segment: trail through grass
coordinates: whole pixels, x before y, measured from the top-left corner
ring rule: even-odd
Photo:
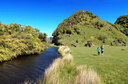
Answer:
[[[104,56],[100,55],[99,57],[97,54],[97,47],[87,48],[89,47],[76,47],[78,48],[71,47],[72,53],[71,53],[74,57],[74,62],[78,65],[86,65],[94,69],[100,76],[102,81],[106,84],[128,84],[128,47],[113,47],[105,46],[105,49]]]

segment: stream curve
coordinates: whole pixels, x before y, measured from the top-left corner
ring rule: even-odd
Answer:
[[[25,81],[30,80],[28,81],[33,81],[33,82],[37,80],[40,76],[44,75],[45,68],[46,70],[50,65],[51,63],[52,65],[53,60],[60,57],[60,56],[57,51],[57,48],[51,47],[44,52],[39,55],[25,56],[21,56],[11,61],[0,63],[0,84],[19,84],[24,82]]]

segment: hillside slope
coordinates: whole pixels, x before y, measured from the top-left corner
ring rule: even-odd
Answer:
[[[122,32],[128,36],[128,15],[123,15],[125,16],[120,16],[115,23],[117,26],[116,26],[118,30]]]
[[[128,37],[126,36],[115,28],[112,24],[102,20],[92,13],[91,12],[79,10],[80,11],[78,11],[74,14],[68,18],[66,19],[60,24],[59,25],[55,31],[54,30],[53,37],[53,43],[57,44],[55,45],[61,45],[59,44],[65,45],[78,46],[86,46],[99,45],[103,44],[110,45],[126,45],[127,41],[128,41]]]

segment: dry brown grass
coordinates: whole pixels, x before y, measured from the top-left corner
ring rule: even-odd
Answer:
[[[95,71],[91,69],[87,69],[86,66],[81,66],[77,67],[79,73],[76,77],[75,84],[100,84],[100,79],[96,72]]]
[[[66,46],[61,46],[58,50],[58,51],[62,56],[62,58],[60,58],[56,59],[53,63],[45,72],[45,74],[43,84],[100,84],[100,79],[96,72],[95,72],[91,69],[87,69],[86,66],[76,66],[73,62],[73,58],[71,54],[70,53],[70,48],[69,48]]]

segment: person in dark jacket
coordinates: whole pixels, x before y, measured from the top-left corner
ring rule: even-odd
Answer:
[[[104,49],[104,45],[102,45],[101,48],[101,53],[103,57]]]

